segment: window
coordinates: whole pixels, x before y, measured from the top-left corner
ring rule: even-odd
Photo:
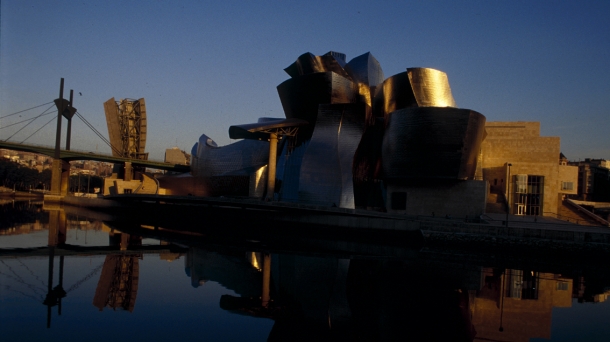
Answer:
[[[556,290],[568,291],[568,282],[559,281],[558,283],[557,281]]]
[[[573,182],[562,182],[562,186],[561,189],[564,190],[573,190]]]
[[[513,208],[513,213],[520,215],[542,215],[542,211],[544,182],[544,177],[540,176],[523,174],[518,174],[513,177],[513,187],[511,190],[511,201]]]
[[[527,193],[527,180],[528,176],[526,175],[520,174],[514,176],[515,180],[515,187],[514,192],[519,194],[520,193]]]

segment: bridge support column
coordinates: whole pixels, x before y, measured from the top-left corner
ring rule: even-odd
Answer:
[[[63,196],[67,196],[69,188],[70,182],[70,163],[62,160],[61,163],[61,191],[60,195]]]
[[[54,159],[52,165],[51,190],[51,196],[57,196],[62,197],[67,195],[69,186],[70,165],[69,162],[59,159]]]

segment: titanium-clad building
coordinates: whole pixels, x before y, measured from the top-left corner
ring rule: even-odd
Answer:
[[[481,143],[485,136],[485,116],[469,109],[457,109],[447,76],[443,71],[427,68],[409,68],[404,72],[385,79],[379,62],[369,52],[347,62],[345,54],[330,51],[320,57],[307,52],[285,69],[290,78],[276,87],[287,119],[303,119],[307,124],[299,126],[295,137],[279,137],[278,154],[274,159],[276,171],[274,194],[265,196],[277,200],[347,208],[372,208],[412,214],[431,214],[476,217],[484,212],[487,187],[484,182],[474,180]],[[261,197],[265,189],[259,189],[267,172],[260,172],[269,165],[269,145],[264,135],[253,135],[256,140],[245,140],[219,148],[205,134],[193,148],[192,174],[209,185],[216,184],[221,178],[234,186],[240,176],[244,183],[240,187],[252,197]],[[208,195],[223,193],[221,188],[216,187]]]

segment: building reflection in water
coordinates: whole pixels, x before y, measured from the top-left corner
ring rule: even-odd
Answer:
[[[590,268],[552,266],[553,272],[544,272],[505,260],[506,268],[481,267],[477,262],[465,262],[429,252],[397,257],[352,257],[348,252],[339,256],[292,252],[272,253],[268,251],[246,252],[241,248],[215,245],[215,251],[190,247],[185,259],[185,270],[193,287],[202,287],[208,281],[214,281],[235,292],[235,296],[223,295],[218,306],[230,312],[274,319],[274,325],[269,335],[269,341],[300,340],[385,340],[417,338],[432,341],[528,341],[533,338],[551,339],[552,309],[569,307],[576,302],[604,302],[610,294],[608,272],[598,267]],[[120,233],[109,228],[110,254],[106,257],[92,302],[100,311],[106,307],[133,312],[135,305],[139,283],[140,251],[132,251],[142,246],[141,232]],[[46,206],[49,216],[48,251],[49,255],[47,291],[44,303],[47,308],[47,328],[51,322],[51,311],[54,306],[60,315],[65,296],[99,269],[95,270],[65,290],[63,282],[66,233],[69,223],[63,210]],[[158,256],[167,261],[177,259],[181,254],[169,251]],[[54,264],[55,256],[59,256],[59,266]]]
[[[508,269],[504,271],[500,271],[485,267],[481,272],[482,286],[472,298],[471,312],[477,332],[477,338],[493,340],[528,341],[532,338],[551,339],[551,331],[552,309],[556,307],[570,307],[572,303],[572,294],[573,284],[572,279],[564,277],[558,274],[546,273],[541,273],[529,270],[520,270]]]
[[[552,309],[571,307],[573,297],[603,300],[606,295],[583,295],[583,280],[559,274],[539,272],[525,269],[503,269],[474,266],[456,268],[454,264],[433,263],[422,260],[398,260],[348,259],[285,254],[250,253],[229,255],[192,248],[186,260],[187,273],[195,287],[207,281],[216,281],[236,292],[238,296],[222,295],[220,307],[231,312],[275,319],[275,323],[269,337],[269,341],[300,341],[322,339],[383,340],[424,336],[427,341],[528,341],[532,338],[551,338]],[[270,272],[266,276],[265,265]]]
[[[275,323],[269,337],[269,341],[336,339],[363,340],[384,340],[400,336],[405,337],[425,333],[428,340],[472,341],[475,333],[470,318],[468,293],[443,286],[442,276],[438,277],[429,272],[421,272],[421,267],[410,262],[351,259],[283,254],[250,253],[229,255],[192,248],[186,260],[186,270],[195,288],[208,281],[215,281],[236,292],[239,296],[223,295],[220,300],[220,307],[231,312],[275,319]],[[438,329],[439,324],[445,328]]]
[[[101,311],[106,307],[116,310],[125,310],[131,312],[134,310],[137,295],[139,280],[139,260],[143,256],[140,254],[110,254],[106,256],[93,301],[93,305]],[[132,247],[137,247],[142,245],[142,238],[138,236],[134,236],[124,233],[116,233],[112,231],[109,234],[110,246],[120,246],[120,251],[125,251]]]

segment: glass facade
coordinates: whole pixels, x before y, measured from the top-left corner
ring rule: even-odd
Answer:
[[[543,215],[543,199],[544,177],[542,176],[522,174],[517,175],[513,176],[513,189],[512,193],[513,203],[513,213],[517,215]]]

